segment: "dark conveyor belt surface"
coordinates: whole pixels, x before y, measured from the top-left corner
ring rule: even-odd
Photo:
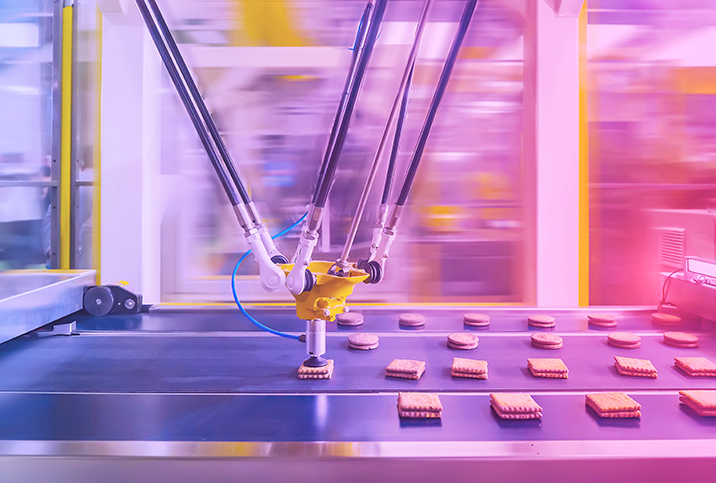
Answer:
[[[488,395],[440,395],[444,409],[442,419],[429,421],[400,419],[397,414],[395,394],[357,395],[223,395],[93,394],[7,394],[0,394],[0,410],[5,424],[0,425],[0,441],[16,440],[55,441],[211,441],[285,442],[294,441],[544,441],[710,439],[716,426],[714,418],[700,418],[679,402],[678,393],[648,394],[631,394],[642,406],[642,419],[602,420],[585,407],[583,394],[538,394],[533,397],[544,409],[542,420],[510,421],[499,419],[490,408]]]
[[[556,318],[556,331],[571,332],[593,332],[608,333],[614,331],[657,331],[670,330],[652,325],[650,314],[654,310],[614,310],[596,309],[575,311],[514,308],[471,307],[458,309],[454,308],[414,307],[402,309],[371,307],[357,307],[352,310],[364,314],[365,323],[358,327],[343,327],[334,322],[327,322],[327,331],[348,333],[356,331],[381,332],[415,330],[399,328],[398,317],[401,312],[417,312],[426,316],[426,325],[420,332],[468,330],[478,334],[485,332],[511,332],[540,330],[527,327],[527,316],[537,314],[549,314]],[[77,321],[78,331],[141,331],[152,332],[233,331],[244,332],[257,330],[235,307],[208,310],[198,307],[192,311],[185,307],[165,308],[161,307],[147,315],[94,317],[78,315],[71,318]],[[261,322],[277,330],[291,332],[305,331],[305,322],[297,318],[294,308],[248,308],[249,312]],[[587,313],[612,313],[618,316],[618,327],[614,329],[596,328],[587,323]],[[463,315],[467,312],[479,312],[491,316],[491,326],[486,329],[468,327],[463,324]],[[701,331],[701,323],[697,320],[690,319],[674,330]]]
[[[642,347],[636,350],[616,349],[607,344],[605,335],[564,335],[564,348],[554,351],[541,350],[530,346],[529,333],[481,334],[478,348],[469,352],[447,348],[445,334],[406,332],[381,334],[380,347],[372,351],[349,350],[345,334],[328,334],[326,356],[335,360],[336,368],[332,380],[297,380],[297,368],[306,357],[304,344],[259,333],[219,337],[209,334],[85,334],[70,337],[24,338],[14,340],[0,346],[0,391],[57,392],[257,392],[265,393],[336,392],[370,392],[411,390],[439,392],[517,390],[525,391],[634,390],[671,390],[693,388],[714,388],[714,378],[690,378],[672,367],[676,356],[712,356],[716,351],[716,335],[701,334],[701,346],[697,349],[679,349],[665,345],[658,334],[642,335]],[[570,369],[568,380],[535,378],[527,370],[527,357],[560,357]],[[619,376],[613,366],[614,355],[650,359],[660,373],[658,379]],[[455,356],[488,360],[488,380],[451,378],[449,370]],[[395,358],[424,360],[427,366],[425,374],[417,381],[384,377],[384,368]]]

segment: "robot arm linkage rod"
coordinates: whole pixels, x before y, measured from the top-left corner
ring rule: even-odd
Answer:
[[[386,203],[387,199],[384,192],[384,201],[379,209],[377,220],[383,226],[380,230],[375,229],[371,245],[369,259],[360,264],[369,272],[370,276],[365,283],[378,283],[384,275],[384,268],[391,247],[396,237],[398,223],[409,194],[440,104],[445,92],[461,46],[463,42],[473,15],[479,0],[468,0],[464,8],[455,37],[447,57],[414,151],[400,192],[396,201],[388,211]],[[389,170],[388,176],[392,175]],[[390,183],[387,178],[386,184]]]
[[[229,152],[186,64],[155,0],[136,0],[137,5],[165,66],[181,100],[208,155],[221,184],[243,229],[247,241],[259,265],[261,286],[268,291],[275,292],[284,285],[285,277],[283,271],[275,264],[286,263],[287,259],[278,251],[247,190],[240,178]]]

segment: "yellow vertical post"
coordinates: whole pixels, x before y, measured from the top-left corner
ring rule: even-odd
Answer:
[[[70,225],[71,197],[71,177],[72,113],[72,72],[73,60],[72,56],[73,48],[73,6],[63,7],[62,30],[62,55],[61,78],[61,136],[60,179],[60,206],[59,269],[70,269],[70,254],[71,240]]]
[[[579,16],[579,147],[579,282],[578,299],[580,307],[589,305],[589,228],[589,145],[588,106],[588,81],[587,36],[587,1],[585,1]]]
[[[96,272],[96,283],[100,285],[101,253],[100,249],[101,235],[100,227],[101,219],[101,118],[102,54],[102,25],[103,17],[98,5],[96,11],[95,40],[95,55],[94,91],[95,95],[94,104],[93,174],[92,219],[92,266]]]

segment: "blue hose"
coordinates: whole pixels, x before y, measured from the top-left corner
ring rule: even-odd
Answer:
[[[236,292],[235,279],[239,267],[252,251],[249,250],[245,253],[244,253],[237,263],[232,273],[231,282],[232,295],[237,306],[243,315],[259,328],[275,335],[286,338],[297,340],[299,340],[300,336],[289,334],[272,329],[262,324],[255,319],[244,309],[239,300]],[[273,240],[286,234],[298,226],[307,217],[308,211],[301,218],[292,225],[272,237]]]

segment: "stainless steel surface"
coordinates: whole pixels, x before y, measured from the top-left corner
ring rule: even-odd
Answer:
[[[0,441],[0,454],[4,456],[89,456],[185,458],[274,458],[307,457],[378,458],[382,459],[401,458],[413,459],[426,458],[490,458],[508,458],[512,460],[578,459],[590,455],[592,459],[631,458],[684,458],[716,457],[716,439],[694,440],[672,440],[536,441],[509,441],[431,442],[414,441],[350,442],[233,442],[119,441]]]
[[[709,320],[716,323],[716,286],[698,283],[694,281],[684,279],[683,274],[677,273],[672,276],[667,283],[666,288],[666,302],[675,305],[680,311]],[[662,285],[669,274],[662,274],[661,279]]]
[[[240,225],[243,229],[247,235],[253,227],[253,223],[251,221],[250,216],[247,210],[246,205],[240,203],[232,207],[235,213],[237,219]]]
[[[321,319],[306,320],[306,349],[309,356],[314,356],[318,357],[326,353],[326,321]]]
[[[46,337],[62,335],[66,336],[70,336],[74,334],[76,330],[76,322],[69,322],[71,323],[59,324],[55,324],[48,330],[37,331],[37,337]]]
[[[224,462],[239,465],[242,477],[250,466],[266,481],[283,481],[303,472],[295,464],[341,479],[337,466],[359,480],[410,477],[411,481],[465,481],[465,475],[493,475],[496,481],[511,481],[544,473],[546,481],[616,481],[628,474],[634,477],[673,475],[678,470],[696,478],[716,460],[713,418],[702,418],[679,402],[678,389],[709,387],[713,381],[691,380],[671,367],[674,355],[702,355],[713,358],[715,335],[696,320],[686,320],[682,330],[698,332],[703,345],[697,349],[677,349],[660,343],[660,330],[650,323],[652,307],[630,308],[538,309],[531,307],[353,306],[365,316],[364,327],[346,329],[327,322],[327,346],[337,368],[329,381],[298,381],[295,371],[305,356],[303,346],[256,331],[233,310],[157,306],[147,314],[102,317],[76,316],[79,336],[42,339],[21,338],[0,347],[0,411],[10,424],[0,425],[0,461],[6,474],[17,458],[32,459],[53,474],[69,459],[85,472],[97,460],[124,470],[151,460],[164,475],[191,459],[205,476]],[[642,348],[624,354],[650,358],[660,371],[658,380],[621,377],[609,370],[617,351],[603,343],[607,333],[586,324],[587,313],[617,313],[620,330],[631,330],[642,335]],[[584,405],[584,392],[621,389],[642,404],[642,419],[603,420]],[[545,410],[540,421],[504,421],[490,409],[489,393],[498,390],[528,391]],[[438,391],[444,408],[441,421],[399,419],[395,405],[398,390]],[[525,316],[536,313],[553,313],[566,347],[550,354],[531,347]],[[461,313],[481,311],[491,315],[491,328],[479,331],[480,347],[466,354],[443,346],[446,334],[464,329]],[[524,373],[525,357],[563,357],[571,371],[569,380],[541,380]],[[386,380],[381,370],[395,357],[425,359],[429,367],[420,381]],[[483,358],[491,364],[488,381],[451,379],[449,366],[453,356]],[[249,307],[261,321],[281,330],[303,326],[291,307]],[[381,335],[380,349],[367,352],[350,350],[344,340],[350,333],[365,330]],[[397,315],[404,311],[422,312],[428,319],[425,330],[399,329]],[[13,474],[28,474],[26,467]]]
[[[17,272],[0,273],[0,311],[2,318],[0,325],[0,343],[15,338],[82,309],[82,300],[84,287],[95,284],[95,270],[84,271],[48,272],[43,271],[31,273]]]
[[[417,24],[415,38],[395,97],[375,155],[372,161],[368,176],[361,195],[356,211],[352,220],[342,253],[336,264],[344,270],[348,268],[348,258],[369,196],[386,143],[407,85],[414,66],[432,0],[426,0],[419,20]]]

